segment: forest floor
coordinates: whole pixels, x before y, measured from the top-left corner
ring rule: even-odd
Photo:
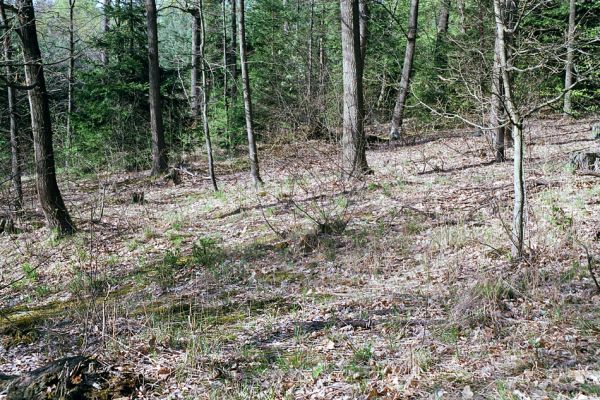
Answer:
[[[568,166],[569,152],[600,147],[590,136],[591,119],[580,121],[549,119],[527,125],[527,257],[519,262],[511,261],[508,228],[511,219],[512,162],[495,164],[487,138],[464,130],[419,134],[413,144],[392,147],[382,144],[368,150],[368,161],[375,174],[352,184],[338,178],[336,146],[320,142],[265,146],[260,149],[264,187],[256,192],[250,183],[245,158],[218,157],[217,170],[221,192],[212,192],[202,160],[188,160],[179,184],[142,173],[101,174],[92,178],[61,178],[63,194],[80,231],[73,238],[56,238],[44,226],[39,212],[30,211],[21,224],[22,234],[0,237],[1,311],[0,374],[20,374],[66,355],[91,354],[108,365],[143,376],[134,398],[187,399],[402,399],[407,398],[472,399],[600,399],[600,297],[590,277],[585,249],[600,257],[600,178],[574,173]],[[144,204],[132,203],[133,193],[144,192]],[[35,208],[34,187],[28,187],[29,207]]]

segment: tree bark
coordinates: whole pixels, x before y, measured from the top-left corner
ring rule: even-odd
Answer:
[[[308,39],[307,58],[307,96],[308,100],[312,102],[313,82],[312,78],[313,76],[313,41],[314,19],[314,7],[315,5],[314,0],[310,0],[310,6],[309,29]],[[312,120],[313,110],[309,110],[309,115]]]
[[[504,10],[499,0],[493,0],[495,18],[496,36],[497,44],[496,49],[499,61],[503,87],[504,91],[504,104],[511,121],[514,146],[514,161],[513,172],[514,194],[513,214],[512,245],[511,253],[514,258],[518,259],[523,256],[525,223],[525,219],[524,215],[526,198],[525,187],[524,164],[524,153],[523,122],[519,112],[514,102],[511,84],[512,84],[511,74],[512,62],[507,56],[508,51],[505,39],[506,25],[506,20],[511,20],[512,15],[507,15],[513,11],[511,6],[504,5]]]
[[[360,64],[361,71],[364,71],[365,62],[367,45],[368,39],[368,9],[366,4],[366,0],[359,0],[359,21],[360,43],[360,53],[361,55],[360,60],[361,66]]]
[[[23,203],[23,199],[20,158],[20,138],[18,114],[16,106],[17,90],[9,85],[7,85],[9,120],[11,155],[11,181],[14,194],[12,201],[13,211],[18,214],[22,211]],[[4,33],[3,46],[3,53],[5,64],[5,74],[7,81],[11,81],[14,74],[12,66],[12,51],[11,34],[7,29]],[[8,28],[8,24],[2,0],[0,0],[0,21],[2,25]]]
[[[441,35],[443,36],[447,34],[448,28],[449,20],[450,0],[441,0],[440,5],[440,13],[438,17],[437,24],[437,31],[438,39]]]
[[[75,56],[74,18],[75,0],[69,0],[69,56],[68,79],[67,108],[66,145],[67,149],[70,149],[73,137],[72,116],[74,109],[74,86]]]
[[[419,0],[411,0],[408,29],[407,34],[407,43],[405,52],[404,63],[402,69],[402,74],[391,124],[390,137],[393,141],[400,138],[402,133],[402,127],[405,105],[408,93],[416,43],[418,15]]]
[[[572,111],[571,90],[570,89],[573,83],[573,73],[574,51],[574,43],[576,24],[575,26],[576,8],[576,0],[569,0],[569,21],[567,37],[567,57],[565,67],[565,91],[563,108],[564,114],[570,114]]]
[[[491,98],[490,121],[490,127],[493,133],[493,141],[495,153],[495,158],[496,162],[501,162],[505,161],[505,128],[504,124],[505,120],[504,115],[504,111],[502,106],[503,100],[503,88],[501,72],[500,59],[499,55],[500,53],[498,37],[495,40],[494,57],[492,75],[492,91]]]
[[[200,46],[199,46],[202,71],[202,111],[203,127],[205,138],[205,142],[208,159],[208,168],[211,181],[214,190],[218,192],[218,188],[214,168],[213,154],[210,133],[208,115],[208,106],[209,88],[206,69],[208,65],[205,58],[206,31],[204,10],[203,5],[203,0],[199,0],[199,7],[200,37]]]
[[[226,0],[222,0],[222,34],[223,70],[223,101],[226,121],[225,122],[225,135],[228,139],[229,147],[233,149],[234,143],[233,131],[230,132],[229,121],[229,101],[228,97],[230,92],[228,74],[229,74],[228,65],[227,29]]]
[[[238,0],[238,19],[239,49],[242,74],[242,80],[244,103],[245,116],[251,171],[253,182],[256,187],[262,184],[262,180],[260,176],[258,158],[253,125],[253,114],[249,76],[245,35],[245,4],[244,0]]]
[[[46,88],[42,58],[37,38],[36,19],[32,0],[18,0],[17,4],[19,24],[18,32],[22,42],[22,48],[25,67],[26,82],[28,86],[35,85],[33,89],[28,90],[31,118],[31,123],[34,145],[34,152],[36,168],[36,185],[41,206],[49,227],[57,230],[59,234],[72,234],[75,230],[75,226],[72,221],[62,198],[56,179],[55,162],[53,148],[51,119],[48,94]]]
[[[201,62],[199,52],[199,46],[201,42],[201,35],[200,28],[201,30],[200,14],[198,9],[194,9],[192,13],[192,58],[190,88],[190,95],[191,115],[194,122],[198,118],[199,112],[199,107],[198,107],[200,98],[199,94],[198,81],[200,64]]]
[[[152,134],[152,166],[151,175],[156,175],[166,171],[168,166],[167,153],[164,137],[164,132],[160,91],[160,76],[158,50],[157,17],[155,0],[146,0],[147,26],[148,45],[149,93],[150,122]]]
[[[340,0],[341,20],[341,30],[343,65],[343,85],[344,89],[343,102],[342,166],[342,174],[347,177],[356,177],[369,172],[365,150],[366,143],[364,131],[364,110],[362,56],[361,47],[360,9],[359,0]]]
[[[238,80],[237,55],[237,47],[238,49],[237,40],[238,35],[237,30],[237,10],[236,12],[237,4],[237,0],[231,0],[232,13],[231,24],[231,57],[230,64],[231,74],[230,97],[232,101],[232,105],[236,100],[238,91],[237,84]]]

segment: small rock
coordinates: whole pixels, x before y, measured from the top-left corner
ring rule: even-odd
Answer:
[[[472,390],[469,385],[468,385],[464,387],[462,391],[462,398],[465,399],[472,399],[474,396],[474,394]]]

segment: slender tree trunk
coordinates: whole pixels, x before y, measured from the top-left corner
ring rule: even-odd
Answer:
[[[359,0],[340,0],[341,20],[343,68],[343,85],[344,89],[343,102],[342,166],[342,171],[345,177],[354,177],[359,176],[369,171],[365,151],[366,143],[364,131],[364,114],[363,81],[361,42],[360,13]]]
[[[366,4],[366,0],[359,0],[359,22],[360,44],[360,67],[361,71],[364,71],[366,54],[367,45],[368,39],[368,9]]]
[[[151,174],[156,175],[166,171],[168,166],[167,153],[164,137],[164,132],[160,91],[160,76],[158,52],[157,17],[155,0],[146,0],[147,26],[148,45],[149,81],[149,96],[150,122],[152,134],[152,167]]]
[[[48,94],[46,88],[42,58],[37,38],[36,19],[32,0],[18,0],[16,4],[18,11],[19,26],[18,30],[22,43],[26,82],[28,86],[36,85],[33,89],[28,90],[31,118],[31,126],[33,134],[37,190],[41,206],[49,227],[53,229],[57,229],[60,234],[72,234],[75,230],[75,226],[72,221],[66,207],[57,184],[52,139],[52,130]]]
[[[386,97],[387,87],[387,73],[385,69],[385,67],[382,71],[381,84],[380,91],[376,104],[376,109],[379,110],[383,107],[383,103]]]
[[[321,110],[325,110],[326,97],[325,93],[326,85],[326,60],[325,43],[326,35],[325,12],[325,6],[322,4],[321,13],[319,35],[318,46],[319,44],[318,55],[319,59],[318,66],[318,80],[319,78],[318,98],[317,103]],[[318,117],[320,126],[324,124],[323,118],[320,114]]]
[[[499,42],[497,36],[495,42],[494,58],[492,74],[492,90],[491,99],[490,122],[490,127],[492,128],[496,162],[501,162],[505,161],[505,133],[503,103],[503,87],[500,60],[499,53],[500,55]]]
[[[405,105],[408,93],[416,43],[418,14],[419,0],[411,0],[408,29],[407,34],[407,43],[405,52],[404,63],[402,69],[402,74],[393,115],[391,124],[390,137],[393,141],[400,138],[402,133],[402,127]]]
[[[440,5],[440,13],[438,17],[437,24],[437,33],[439,39],[440,35],[445,36],[448,30],[450,5],[450,0],[441,0]]]
[[[109,16],[108,11],[111,5],[111,0],[104,0],[103,5],[103,12],[102,31],[104,34],[108,33],[109,29]],[[106,50],[104,49],[101,53],[101,61],[104,66],[108,65],[108,55]]]
[[[569,0],[569,23],[567,37],[567,56],[565,68],[565,91],[563,108],[564,114],[570,114],[572,111],[571,90],[570,89],[573,84],[573,72],[574,50],[575,26],[576,8],[576,0]]]
[[[206,69],[208,65],[205,58],[206,31],[204,10],[203,5],[203,0],[199,0],[199,14],[200,30],[201,34],[200,39],[200,46],[199,46],[202,71],[202,109],[203,127],[205,138],[205,142],[208,159],[208,166],[209,174],[212,184],[214,190],[218,192],[218,188],[214,168],[213,154],[210,133],[208,115],[208,108],[209,88]]]
[[[450,11],[450,0],[440,0],[440,12],[437,21],[437,32],[434,53],[434,64],[436,77],[439,76],[445,76],[447,73],[448,60],[447,53],[447,39]],[[442,104],[446,104],[447,100],[447,86],[445,80],[436,78],[433,83],[432,91],[434,95],[436,103]]]
[[[74,86],[75,56],[74,18],[75,0],[69,0],[69,57],[68,80],[67,109],[66,144],[67,150],[71,147],[73,138],[72,115],[74,111]],[[66,158],[68,161],[68,156]]]
[[[8,106],[10,124],[9,128],[10,132],[11,160],[11,181],[14,194],[12,201],[13,211],[18,214],[21,213],[23,205],[23,199],[20,158],[20,137],[18,115],[16,107],[16,98],[17,96],[16,89],[7,84]],[[13,77],[14,73],[12,66],[12,51],[11,34],[7,29],[4,33],[3,48],[3,56],[5,64],[5,74],[7,81],[11,81]],[[0,4],[0,21],[4,27],[8,27],[8,22],[2,2]]]
[[[307,76],[307,97],[310,102],[312,102],[313,82],[312,78],[313,76],[313,41],[314,19],[314,0],[310,0],[310,6],[309,29],[308,40],[307,63],[308,67]],[[313,110],[309,111],[312,120]]]
[[[238,35],[237,30],[237,10],[237,0],[231,0],[232,13],[231,24],[231,59],[230,63],[231,75],[230,96],[232,104],[236,102],[238,92],[237,85],[238,80],[237,55],[237,47],[238,49],[237,39]]]
[[[199,52],[199,46],[201,42],[201,31],[200,33],[201,25],[199,12],[197,9],[192,12],[192,58],[190,88],[190,96],[191,114],[194,121],[198,118],[199,112],[199,100],[198,81],[200,64],[201,62]]]
[[[512,243],[512,254],[514,258],[521,258],[523,254],[524,242],[525,220],[524,216],[526,199],[524,169],[524,153],[523,122],[518,110],[514,103],[511,84],[512,82],[511,75],[512,62],[507,56],[507,47],[505,39],[506,24],[505,20],[509,20],[513,17],[507,14],[513,11],[505,8],[504,12],[499,0],[493,0],[496,30],[497,49],[504,92],[504,101],[506,110],[511,120],[514,145],[514,168],[513,172],[514,192],[513,218]]]
[[[227,67],[228,63],[228,59],[227,54],[228,54],[227,39],[227,23],[226,4],[226,0],[222,0],[222,34],[223,70],[223,101],[226,121],[225,122],[225,135],[228,139],[229,147],[233,149],[234,143],[234,138],[229,126],[229,100],[228,98],[230,89],[229,88],[228,76],[229,72]]]
[[[250,164],[251,168],[251,175],[255,186],[262,185],[262,180],[260,176],[258,158],[253,125],[253,113],[250,86],[245,35],[245,7],[244,0],[238,0],[238,18],[239,50],[242,75],[242,79],[244,103],[246,126],[248,140]]]

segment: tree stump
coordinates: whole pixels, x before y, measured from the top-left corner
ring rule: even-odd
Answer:
[[[571,154],[570,159],[570,164],[575,170],[579,170],[589,172],[600,172],[600,152],[588,151],[582,151],[580,152],[576,152]]]

